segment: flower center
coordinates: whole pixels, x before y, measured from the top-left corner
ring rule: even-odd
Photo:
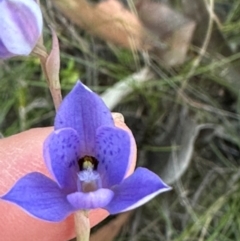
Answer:
[[[84,170],[85,168],[85,171],[88,167],[92,167],[94,169],[92,170],[97,170],[98,165],[98,161],[95,157],[89,156],[84,156],[84,157],[79,159],[78,163],[80,171]]]
[[[80,171],[78,173],[78,177],[79,181],[78,186],[79,191],[84,192],[89,192],[94,191],[98,189],[102,186],[100,177],[98,172],[97,171],[98,162],[97,159],[91,156],[85,156],[79,160],[78,163]]]

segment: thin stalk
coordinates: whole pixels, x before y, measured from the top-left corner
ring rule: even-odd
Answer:
[[[76,237],[77,241],[89,241],[90,237],[90,223],[88,213],[88,211],[80,210],[82,211],[77,211],[74,215],[75,227],[76,233]]]
[[[33,56],[37,56],[40,60],[41,66],[47,82],[53,101],[56,111],[57,111],[60,105],[62,100],[61,89],[59,78],[60,59],[59,48],[58,40],[56,35],[52,30],[53,34],[53,38],[52,49],[50,53],[51,54],[48,54],[44,46],[40,43],[37,44],[34,49],[32,53]]]

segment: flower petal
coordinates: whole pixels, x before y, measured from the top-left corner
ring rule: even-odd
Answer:
[[[40,8],[36,2],[32,0],[5,0],[0,2],[0,13],[1,11],[0,20],[0,38],[3,44],[7,50],[11,53],[15,55],[28,55],[36,44],[41,34],[42,30],[43,23],[42,14]]]
[[[123,183],[113,188],[114,193],[114,197],[110,203],[105,208],[110,214],[114,214],[134,209],[145,203],[159,194],[166,191],[172,189],[164,183],[157,175],[145,168],[137,168],[135,172],[129,177],[123,181]]]
[[[0,38],[0,59],[4,59],[9,58],[14,56],[14,54],[10,53],[3,44]]]
[[[103,189],[99,189],[93,192],[89,192],[85,193],[81,192],[76,192],[68,195],[67,198],[69,202],[76,210],[80,210],[80,209],[84,210],[100,208],[105,207],[112,199],[114,195],[113,191],[112,191],[109,189],[105,189],[101,188]]]
[[[99,162],[97,171],[98,171],[101,177],[102,181],[102,186],[109,188],[114,185],[120,183],[123,179],[128,169],[129,163],[130,150],[131,146],[129,133],[117,127],[109,127],[103,126],[105,127],[100,127],[97,131],[96,137],[95,156]]]
[[[76,131],[70,128],[64,128],[59,130],[55,131],[45,140],[44,144],[43,153],[45,162],[50,172],[53,176],[61,188],[65,189],[68,193],[77,191],[77,172],[79,171],[77,163],[80,157],[80,142],[79,137]]]
[[[10,191],[0,198],[2,199],[16,204],[22,208],[30,214],[40,219],[54,222],[58,222],[65,219],[70,213],[74,211],[70,204],[68,202],[65,195],[61,192],[58,186],[54,181],[40,173],[34,172],[35,173],[30,173],[18,180],[18,182],[14,185]]]
[[[85,151],[84,155],[93,155],[94,145],[95,141],[94,141],[97,128],[103,125],[110,126],[115,126],[110,112],[100,97],[79,81],[78,81],[73,89],[64,99],[62,103],[56,116],[54,125],[56,130],[61,128],[70,127],[76,130],[80,137],[81,142],[81,146]]]

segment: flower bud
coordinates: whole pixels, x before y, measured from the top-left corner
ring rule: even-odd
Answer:
[[[4,59],[19,55],[29,55],[33,49],[37,42],[42,32],[43,22],[42,14],[39,5],[33,0],[0,0],[0,59]]]

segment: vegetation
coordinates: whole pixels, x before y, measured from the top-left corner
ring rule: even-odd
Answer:
[[[178,152],[185,144],[187,152],[193,147],[191,158],[187,162],[183,157],[182,164],[188,166],[179,178],[171,183],[173,190],[156,198],[144,206],[135,211],[115,241],[145,241],[149,240],[180,241],[226,241],[239,240],[240,234],[240,168],[240,97],[240,56],[239,52],[240,42],[240,4],[238,0],[214,0],[215,12],[219,22],[212,15],[212,25],[204,23],[205,33],[199,31],[202,23],[197,23],[197,27],[184,63],[178,66],[170,67],[165,66],[151,53],[147,61],[144,53],[140,51],[136,53],[105,42],[81,30],[66,19],[49,4],[44,4],[45,26],[50,23],[56,30],[59,38],[61,51],[61,71],[60,76],[63,95],[67,93],[78,78],[100,94],[116,83],[147,66],[154,72],[155,76],[152,80],[144,82],[141,86],[133,86],[134,91],[121,101],[114,110],[123,113],[126,123],[132,130],[138,144],[138,165],[147,166],[161,176],[164,168],[170,157],[176,155],[176,162],[179,157]],[[0,132],[6,137],[30,128],[47,126],[52,125],[55,111],[47,85],[41,70],[39,61],[33,57],[28,58],[16,58],[0,63],[0,78],[1,82],[0,95]],[[199,130],[190,144],[180,138],[184,136],[191,137],[187,132]],[[50,31],[46,26],[44,36],[47,47],[51,45],[51,36]],[[171,2],[178,11],[182,11],[182,2],[176,0]],[[211,35],[205,47],[206,32],[210,29]],[[200,32],[201,40],[196,34]],[[111,221],[111,217],[104,223]]]

